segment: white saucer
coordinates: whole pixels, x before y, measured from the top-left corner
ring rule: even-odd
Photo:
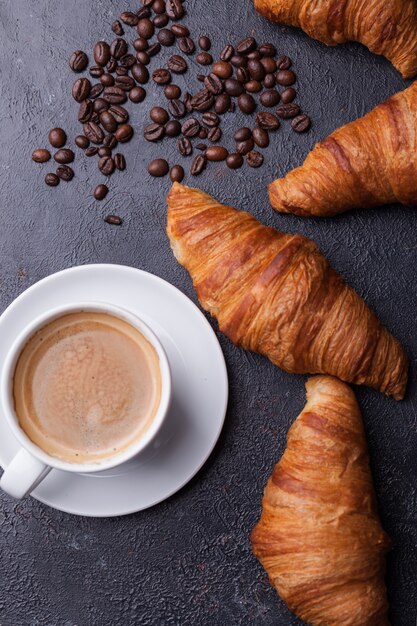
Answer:
[[[80,515],[102,517],[130,514],[149,507],[169,497],[186,484],[202,466],[210,454],[220,434],[224,422],[228,396],[227,374],[223,355],[216,336],[202,313],[186,296],[170,284],[154,275],[129,267],[114,265],[87,265],[69,269],[50,276],[33,285],[13,302],[0,318],[0,364],[4,363],[4,358],[14,337],[28,322],[50,308],[71,302],[94,300],[114,303],[138,314],[158,335],[167,353],[172,370],[173,394],[172,407],[164,425],[155,439],[138,457],[115,469],[92,475],[76,474],[53,470],[32,495],[40,501],[59,510]],[[0,420],[0,466],[6,467],[18,449],[18,444],[4,420]]]

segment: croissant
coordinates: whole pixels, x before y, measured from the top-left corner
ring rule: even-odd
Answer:
[[[267,18],[280,23],[302,28],[309,36],[331,46],[354,40],[365,45],[372,52],[386,57],[400,72],[404,78],[411,78],[417,74],[417,5],[415,0],[254,0],[255,8]]]
[[[328,376],[316,376],[307,381],[307,404],[289,431],[286,450],[268,481],[263,498],[261,518],[252,533],[251,540],[254,553],[267,571],[270,581],[291,611],[313,626],[390,626],[387,614],[388,606],[384,581],[386,552],[390,549],[390,540],[382,529],[378,515],[363,425],[359,408],[352,390],[339,380]]]
[[[329,373],[349,382],[369,385],[397,399],[403,399],[407,380],[407,358],[401,346],[382,325],[362,300],[329,265],[314,242],[300,235],[289,235],[264,226],[249,214],[220,204],[204,192],[175,183],[168,197],[168,218],[167,231],[175,257],[190,272],[201,305],[218,319],[220,328],[235,344],[265,355],[275,364],[290,373]]]
[[[365,208],[397,202],[407,205],[417,205],[417,81],[406,90],[395,95],[363,117],[338,129],[314,148],[307,157],[303,165],[270,184],[269,195],[272,206],[278,211],[306,216],[325,216],[337,214],[352,208]]]

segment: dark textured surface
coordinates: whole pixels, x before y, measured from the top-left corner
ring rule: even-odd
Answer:
[[[230,375],[230,404],[224,431],[212,457],[196,478],[179,493],[154,509],[125,518],[105,520],[78,518],[52,510],[31,499],[19,504],[0,494],[0,626],[126,626],[130,625],[283,626],[300,624],[280,602],[250,550],[249,533],[259,515],[263,485],[285,446],[285,433],[304,403],[304,378],[287,375],[262,358],[242,352],[220,336]],[[75,181],[50,190],[41,181],[48,168],[30,162],[31,150],[45,145],[48,129],[61,124],[72,138],[78,130],[75,104],[68,95],[73,78],[66,61],[75,48],[90,50],[97,38],[112,38],[110,25],[120,12],[139,3],[104,0],[36,0],[1,0],[0,5],[0,209],[0,306],[2,310],[29,285],[57,270],[87,262],[115,262],[146,269],[173,283],[195,300],[189,277],[173,258],[164,232],[166,181],[151,180],[145,171],[148,160],[167,152],[174,164],[175,140],[165,141],[162,148],[148,144],[140,137],[148,109],[162,98],[154,87],[144,104],[130,106],[137,137],[122,150],[128,158],[128,169],[111,180],[111,192],[102,204],[92,202],[91,191],[102,178],[93,159],[77,158]],[[389,63],[354,44],[329,50],[297,31],[273,25],[256,16],[250,0],[187,0],[188,15],[185,20],[195,36],[207,32],[213,35],[215,54],[225,42],[253,32],[259,40],[270,40],[295,59],[302,105],[314,120],[314,128],[307,136],[294,136],[287,125],[274,136],[262,170],[230,172],[221,164],[212,166],[194,182],[221,200],[251,212],[258,218],[285,231],[298,231],[315,239],[334,265],[369,303],[415,358],[417,229],[415,210],[396,207],[347,214],[332,220],[313,221],[274,214],[267,203],[266,183],[300,163],[314,143],[339,125],[356,118],[405,85]],[[369,389],[357,389],[364,416],[383,522],[394,543],[388,562],[388,581],[393,626],[416,626],[417,523],[416,460],[417,382],[414,368],[405,402],[397,403]],[[110,212],[121,214],[125,221],[121,228],[109,227],[100,218]],[[228,116],[225,144],[232,147],[231,134],[239,125],[239,116]],[[189,79],[194,90],[198,84],[194,78],[179,78],[181,86]]]

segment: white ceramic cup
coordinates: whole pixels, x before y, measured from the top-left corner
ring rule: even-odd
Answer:
[[[19,334],[13,343],[7,355],[0,384],[0,398],[1,418],[5,419],[21,447],[4,472],[0,481],[0,487],[14,498],[22,498],[31,493],[46,476],[52,468],[77,473],[93,473],[112,468],[126,462],[141,452],[155,436],[167,415],[171,398],[171,375],[169,363],[165,352],[157,336],[142,320],[132,313],[116,306],[100,302],[89,302],[58,307],[38,317]],[[146,337],[156,350],[158,356],[161,375],[161,398],[156,414],[150,426],[138,440],[118,454],[93,463],[75,463],[64,461],[45,452],[29,438],[20,426],[15,410],[13,396],[13,379],[17,360],[24,346],[35,332],[55,319],[65,314],[87,311],[105,313],[124,320],[137,329]]]

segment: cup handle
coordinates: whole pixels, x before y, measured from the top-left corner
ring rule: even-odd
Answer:
[[[12,460],[4,472],[0,480],[0,488],[13,497],[19,499],[23,498],[31,493],[47,475],[52,468],[46,465],[30,454],[25,448],[21,448]]]

